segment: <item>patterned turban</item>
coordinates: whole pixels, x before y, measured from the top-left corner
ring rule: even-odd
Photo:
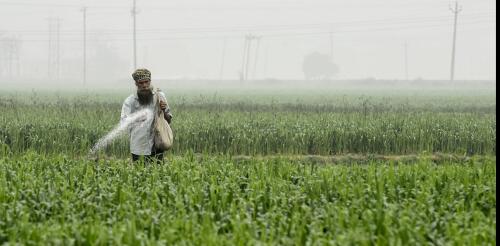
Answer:
[[[143,69],[139,69],[135,70],[132,76],[135,81],[138,81],[151,80],[151,72],[149,70],[142,68]]]

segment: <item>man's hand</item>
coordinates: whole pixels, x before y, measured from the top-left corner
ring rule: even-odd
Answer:
[[[168,123],[169,124],[171,124],[172,118],[172,116],[170,112],[168,111],[166,112],[164,112],[164,117],[165,119]],[[164,111],[166,110],[167,105],[165,101],[160,101],[160,108]]]
[[[168,124],[171,124],[172,120],[172,115],[170,113],[166,113],[165,112],[164,117]]]
[[[167,105],[165,101],[160,101],[160,108],[163,110],[165,110]]]

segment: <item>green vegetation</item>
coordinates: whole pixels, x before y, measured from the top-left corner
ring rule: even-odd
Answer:
[[[434,153],[439,152],[465,155],[492,154],[496,152],[496,118],[494,97],[465,97],[461,100],[453,96],[447,97],[442,95],[400,96],[372,95],[368,96],[333,94],[329,98],[325,96],[313,97],[309,95],[247,95],[238,99],[231,95],[192,95],[171,96],[170,102],[175,118],[172,126],[176,139],[173,154],[184,154],[190,151],[209,154],[253,155],[290,154],[334,155],[351,153],[402,154]],[[6,144],[11,151],[18,153],[31,149],[44,154],[64,153],[77,156],[86,154],[95,142],[118,123],[122,100],[127,96],[96,96],[56,97],[46,98],[42,95],[4,95],[0,101],[0,108],[3,116],[0,120],[0,142]],[[128,157],[128,147],[125,137],[106,150],[108,155]]]
[[[371,92],[335,91],[292,93],[285,91],[263,93],[234,91],[223,94],[176,91],[168,94],[174,117],[175,146],[164,165],[147,165],[130,163],[127,138],[123,136],[101,152],[98,161],[87,158],[90,147],[118,123],[121,106],[127,92],[74,94],[25,93],[0,92],[0,244],[99,245],[259,245],[496,245],[496,105],[494,92],[469,93],[465,92]]]
[[[293,163],[283,159],[232,161],[226,157],[206,156],[197,161],[192,155],[171,158],[169,165],[133,165],[123,160],[109,160],[96,163],[81,159],[74,159],[60,155],[47,157],[31,153],[0,158],[0,241],[70,245],[145,244],[252,245],[261,243],[293,245],[316,244],[404,245],[427,244],[494,245],[496,232],[496,167],[493,159],[478,162],[472,159],[463,164],[449,163],[438,165],[424,159],[415,164],[373,162],[366,165],[317,165]]]

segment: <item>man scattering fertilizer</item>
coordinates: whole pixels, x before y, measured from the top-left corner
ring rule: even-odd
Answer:
[[[154,99],[157,93],[160,100],[160,107],[164,112],[164,116],[167,122],[170,124],[172,120],[172,115],[168,106],[167,108],[166,97],[163,92],[156,92],[151,85],[151,72],[146,69],[137,69],[132,75],[137,88],[137,92],[129,96],[123,103],[121,114],[121,122],[122,124],[127,121],[127,117],[131,117],[134,113],[145,110],[152,113],[143,115],[142,117],[130,125],[129,129],[130,137],[130,151],[132,155],[132,160],[136,161],[142,158],[147,162],[153,161],[160,162],[163,158],[164,152],[155,149],[154,144],[153,117],[152,112],[155,112],[155,106],[157,102]]]

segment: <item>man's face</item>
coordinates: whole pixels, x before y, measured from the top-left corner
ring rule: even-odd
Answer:
[[[150,89],[151,81],[152,80],[140,80],[135,82],[136,85],[138,90],[141,91]]]
[[[137,90],[137,94],[139,102],[142,105],[147,105],[151,103],[153,99],[153,94],[150,85],[151,85],[151,81],[149,80],[138,80],[140,81],[136,81]]]

